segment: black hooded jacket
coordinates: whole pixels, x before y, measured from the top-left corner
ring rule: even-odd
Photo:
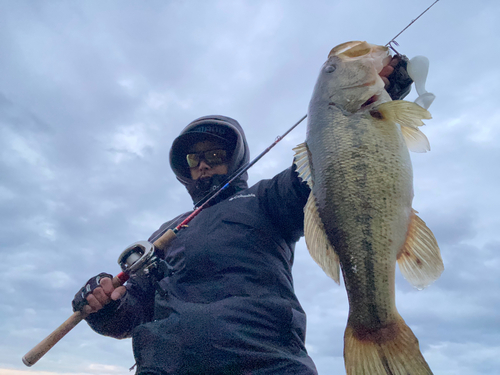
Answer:
[[[174,141],[170,151],[170,165],[177,178],[187,189],[193,200],[195,206],[201,205],[204,201],[209,193],[219,188],[225,181],[225,177],[234,175],[236,171],[248,164],[249,160],[249,150],[244,132],[239,123],[235,120],[228,117],[217,115],[200,117],[185,127],[181,133]],[[185,158],[188,148],[197,142],[208,139],[222,141],[228,145],[229,150],[228,171],[227,176],[216,176],[206,182],[194,181],[191,178],[187,163]],[[240,190],[248,188],[247,181],[249,175],[245,172],[232,182],[230,187],[225,189],[224,193],[218,197],[215,203],[219,202]]]
[[[189,226],[178,233],[165,255],[167,270],[157,283],[145,277],[133,277],[127,283],[127,293],[121,300],[110,304],[97,313],[91,315],[86,319],[93,329],[102,334],[118,338],[132,337],[138,374],[317,374],[316,369],[305,348],[306,317],[294,292],[291,268],[293,261],[295,243],[303,234],[303,211],[310,189],[300,182],[292,166],[269,180],[264,180],[246,189],[246,176],[237,182],[232,195],[205,209],[190,222]],[[238,136],[243,149],[234,148],[232,172],[248,160],[248,147],[238,123],[230,118],[232,126],[239,129]],[[152,242],[167,229],[175,227],[187,216],[188,212],[164,224],[149,238]],[[180,164],[171,158],[171,164],[179,180],[187,186],[191,181],[180,170]],[[173,149],[179,147],[178,138],[174,143]],[[228,118],[216,118],[225,122]]]

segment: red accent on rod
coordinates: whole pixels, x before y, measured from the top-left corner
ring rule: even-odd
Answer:
[[[278,136],[274,142],[252,161],[240,170],[220,189],[213,195],[211,196],[200,206],[181,223],[176,227],[175,226],[174,232],[176,233],[184,227],[208,205],[213,199],[219,195],[224,188],[249,169],[277,144],[280,141],[297,126],[308,116],[305,115],[296,123],[281,136]]]
[[[123,284],[128,280],[130,276],[127,274],[123,272],[121,272],[117,275],[116,276],[119,280],[120,278],[121,283]]]
[[[204,205],[203,205],[198,208],[192,213],[183,221],[176,227],[174,231],[176,232],[176,233],[191,221],[194,217],[198,215],[200,211],[204,208]]]

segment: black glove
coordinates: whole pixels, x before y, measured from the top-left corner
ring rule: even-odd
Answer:
[[[111,279],[114,277],[107,273],[100,273],[100,274],[89,279],[83,287],[76,293],[74,298],[72,302],[73,311],[81,311],[84,306],[88,304],[86,298],[90,294],[98,287],[100,287],[100,279],[107,277]]]
[[[385,89],[389,94],[393,100],[401,100],[409,94],[411,90],[411,85],[413,81],[410,77],[407,71],[407,65],[409,61],[407,57],[403,55],[397,55],[400,59],[396,66],[394,67],[394,71],[387,78],[389,81],[389,86]]]

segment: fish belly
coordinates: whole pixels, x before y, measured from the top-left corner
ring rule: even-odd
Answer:
[[[411,212],[412,190],[412,170],[409,154],[398,126],[394,123],[374,119],[368,112],[345,116],[337,108],[328,108],[326,116],[310,115],[307,144],[311,153],[313,189],[319,216],[324,226],[325,231],[339,258],[348,295],[350,308],[349,323],[358,334],[364,335],[393,323],[398,316],[395,307],[394,275],[397,252],[404,244]]]

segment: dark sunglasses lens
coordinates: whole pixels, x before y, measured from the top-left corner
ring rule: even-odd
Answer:
[[[220,165],[226,162],[226,151],[221,149],[216,150],[211,150],[200,153],[194,153],[186,155],[186,159],[189,167],[192,168],[197,167],[202,159],[206,161],[210,166]]]
[[[205,159],[209,165],[213,166],[214,165],[218,165],[224,163],[226,160],[226,151],[224,150],[213,150],[209,151],[206,151],[204,155]]]
[[[198,154],[187,154],[186,157],[188,165],[191,169],[199,165],[200,159]]]

